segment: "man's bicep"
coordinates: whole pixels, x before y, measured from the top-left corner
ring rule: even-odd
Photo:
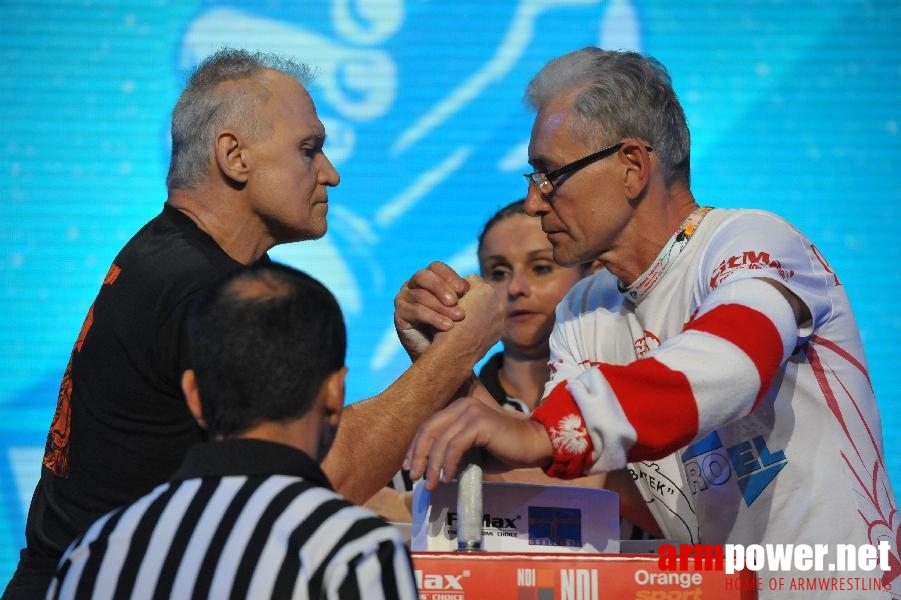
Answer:
[[[745,279],[761,279],[774,286],[791,306],[800,337],[806,336],[820,323],[825,322],[834,309],[830,289],[838,284],[837,278],[820,253],[806,236],[779,217],[762,211],[745,211],[721,227],[706,248],[698,273],[701,298],[705,297],[717,289]]]
[[[770,278],[759,278],[763,281],[771,285],[780,292],[789,304],[795,317],[795,321],[799,328],[808,324],[811,320],[811,312],[807,305],[793,292],[780,282]]]

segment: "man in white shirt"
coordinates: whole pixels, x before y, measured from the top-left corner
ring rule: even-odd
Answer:
[[[525,96],[537,113],[529,148],[527,212],[540,218],[558,263],[566,266],[597,259],[606,269],[576,286],[560,304],[551,343],[551,375],[542,404],[529,419],[505,414],[472,397],[459,400],[422,426],[406,459],[413,477],[425,476],[428,485],[454,476],[461,454],[472,446],[483,446],[493,457],[510,466],[542,466],[551,476],[570,477],[628,467],[664,536],[689,544],[890,544],[890,571],[830,573],[826,576],[872,577],[887,585],[899,574],[897,505],[886,472],[879,414],[868,374],[860,335],[841,282],[814,244],[793,226],[773,214],[755,210],[725,210],[699,206],[689,188],[689,135],[684,114],[663,65],[639,54],[587,48],[552,60],[531,82]],[[431,266],[408,281],[407,301],[416,304],[426,291],[439,299],[452,292],[457,276],[444,266]],[[439,331],[453,301],[430,302],[431,316],[423,321]],[[804,592],[802,597],[848,597],[838,591]]]

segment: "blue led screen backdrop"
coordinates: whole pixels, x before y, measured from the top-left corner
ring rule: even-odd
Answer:
[[[329,233],[321,240],[279,247],[271,256],[307,270],[327,283],[343,305],[349,330],[349,401],[365,398],[386,387],[408,364],[392,330],[392,298],[404,279],[433,259],[444,260],[462,272],[475,272],[475,238],[488,215],[525,193],[526,149],[533,115],[521,103],[525,84],[547,59],[585,45],[635,49],[658,57],[669,69],[692,129],[693,189],[701,204],[769,209],[791,220],[812,238],[848,289],[863,333],[871,376],[882,413],[888,465],[896,488],[901,480],[901,393],[896,382],[901,332],[898,224],[901,220],[901,8],[897,2],[836,0],[758,1],[523,0],[506,2],[425,0],[218,2],[48,2],[14,0],[0,3],[0,134],[4,158],[0,172],[0,315],[0,580],[11,573],[24,538],[24,521],[65,366],[84,317],[116,252],[143,223],[158,213],[165,198],[169,113],[189,72],[199,59],[223,45],[287,53],[318,68],[311,91],[328,132],[327,152],[342,176],[341,185],[330,192]]]

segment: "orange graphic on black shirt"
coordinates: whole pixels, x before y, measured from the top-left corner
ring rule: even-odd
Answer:
[[[44,466],[59,477],[68,477],[69,471],[69,441],[71,421],[70,403],[72,390],[71,368],[74,357],[82,348],[88,333],[93,323],[93,315],[94,305],[92,304],[78,336],[61,383],[56,411],[48,434],[43,462]],[[122,271],[117,265],[112,264],[103,281],[103,285],[110,285],[114,283]]]

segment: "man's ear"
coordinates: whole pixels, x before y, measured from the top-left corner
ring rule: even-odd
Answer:
[[[320,392],[324,397],[323,406],[332,414],[340,414],[344,404],[345,396],[345,385],[346,375],[348,370],[345,365],[338,370],[328,375],[323,382]]]
[[[201,428],[206,429],[208,428],[203,415],[202,406],[194,370],[188,369],[182,374],[181,386],[189,409],[195,420]]]
[[[649,182],[651,169],[651,159],[646,146],[641,144],[638,140],[631,140],[624,144],[621,153],[624,158],[626,165],[624,180],[624,189],[628,199],[633,200],[642,195]]]
[[[246,183],[249,176],[249,164],[246,155],[246,151],[236,131],[227,129],[219,132],[216,138],[215,157],[218,168],[228,178],[239,183]]]

